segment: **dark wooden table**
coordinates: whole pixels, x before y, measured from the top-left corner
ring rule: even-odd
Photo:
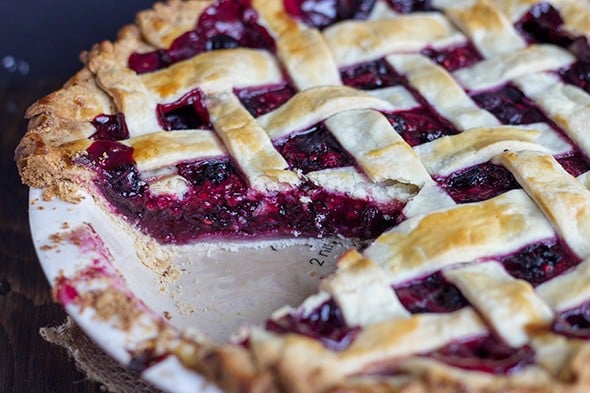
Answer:
[[[76,368],[73,360],[69,359],[65,350],[44,341],[38,333],[39,328],[49,325],[58,325],[65,321],[66,316],[62,308],[52,300],[49,286],[42,272],[32,245],[28,221],[28,188],[21,184],[13,159],[14,149],[27,126],[23,118],[24,109],[37,98],[57,88],[63,81],[27,81],[18,85],[0,86],[0,170],[2,185],[0,191],[0,392],[55,392],[59,393],[78,392],[101,392],[99,385],[88,380]]]

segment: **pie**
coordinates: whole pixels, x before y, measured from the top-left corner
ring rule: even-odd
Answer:
[[[546,392],[586,392],[590,390],[590,184],[590,45],[590,1],[566,0],[538,2],[533,0],[254,0],[168,1],[138,14],[136,24],[123,28],[116,42],[102,42],[81,56],[85,66],[61,89],[33,104],[27,112],[29,127],[15,154],[24,183],[74,203],[81,188],[91,193],[102,208],[150,249],[197,244],[207,247],[258,247],[269,242],[284,244],[330,238],[348,239],[355,246],[341,256],[335,273],[322,280],[319,289],[298,307],[282,307],[262,326],[253,326],[231,345],[201,347],[196,355],[174,352],[180,359],[229,391]]]

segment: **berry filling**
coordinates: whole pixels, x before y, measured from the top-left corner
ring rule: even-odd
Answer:
[[[579,306],[562,312],[558,315],[554,323],[553,328],[555,332],[571,338],[584,339],[590,339],[590,302],[586,302]]]
[[[513,189],[521,188],[520,186],[510,171],[501,166],[490,163],[484,163],[475,166],[460,170],[446,177],[436,177],[435,179],[445,190],[452,198],[457,203],[463,203],[476,202],[486,200]]]
[[[322,29],[343,20],[356,19],[367,19],[377,0],[284,0],[284,4],[285,8],[289,14],[300,19],[305,23],[318,29]],[[405,14],[408,13],[433,10],[430,0],[387,0],[387,2],[394,11]]]
[[[407,111],[392,113],[385,113],[385,115],[395,130],[410,146],[414,146],[433,141],[444,136],[457,134],[459,132],[447,121],[426,108],[423,107]]]
[[[590,93],[590,62],[578,61],[570,66],[559,70],[559,74],[562,79],[565,83],[569,83],[574,85],[582,89],[588,93]]]
[[[590,62],[590,44],[585,36],[579,36],[574,38],[572,44],[568,48],[577,58],[581,62],[586,63]]]
[[[342,81],[344,85],[358,89],[369,90],[400,85],[406,81],[397,74],[385,59],[380,59],[375,61],[360,64],[345,68],[340,71]]]
[[[284,0],[284,6],[287,12],[291,15],[302,20],[306,24],[317,28],[322,29],[342,20],[353,19],[367,19],[376,1],[377,0]]]
[[[550,43],[564,47],[568,47],[572,42],[572,38],[563,28],[563,20],[559,12],[550,4],[546,2],[542,2],[533,6],[515,25],[527,41],[531,43],[536,42]]]
[[[312,311],[307,315],[298,315],[288,314],[276,320],[268,320],[266,323],[266,330],[280,334],[293,333],[302,335],[319,340],[328,349],[339,351],[346,349],[354,340],[360,329],[359,327],[352,328],[347,326],[341,311],[335,301],[331,299]]]
[[[169,49],[159,49],[155,51],[146,53],[132,53],[128,60],[128,67],[140,74],[157,70],[168,66],[179,61],[185,60],[202,52],[220,49],[227,49],[239,47],[258,48],[274,51],[275,47],[274,41],[266,29],[258,24],[258,14],[250,7],[250,1],[240,0],[219,0],[205,9],[199,18],[195,29],[185,33],[174,40]]]
[[[530,245],[510,255],[498,259],[504,266],[508,273],[517,278],[525,280],[535,286],[539,285],[559,275],[580,263],[582,261],[576,256],[561,242],[557,238],[552,240]]]
[[[146,182],[141,180],[133,160],[132,148],[113,141],[96,141],[88,149],[86,155],[78,161],[97,170],[96,185],[115,209],[144,232],[162,243],[185,244],[198,239],[228,238],[233,239],[276,237],[322,237],[338,235],[351,238],[369,239],[374,238],[401,220],[402,203],[395,201],[385,204],[377,204],[370,201],[351,198],[345,195],[328,192],[309,183],[304,183],[299,189],[271,194],[263,194],[250,189],[239,172],[228,158],[212,159],[177,165],[177,171],[188,183],[188,190],[180,197],[174,194],[152,194]]]
[[[82,162],[93,167],[98,172],[97,181],[97,185],[108,201],[117,201],[116,207],[124,216],[131,217],[141,214],[141,209],[139,206],[143,203],[146,185],[140,178],[133,162],[133,148],[114,141],[102,140],[97,140],[88,147],[86,156],[79,158]]]
[[[528,99],[519,89],[509,84],[496,89],[472,95],[471,98],[482,108],[490,112],[500,120],[503,124],[516,125],[528,124],[540,122],[548,122],[547,118],[536,106],[530,99]]]
[[[387,2],[391,7],[395,11],[399,13],[408,13],[424,11],[432,11],[433,9],[431,4],[431,0],[387,0]]]
[[[458,69],[470,66],[482,60],[481,56],[476,49],[470,42],[466,44],[442,49],[427,48],[420,52],[445,68],[448,72],[452,72]]]
[[[284,84],[262,87],[239,89],[234,89],[234,92],[241,102],[244,107],[249,111],[252,116],[257,117],[269,112],[270,112],[279,107],[295,95],[295,89],[287,83],[282,83]]]
[[[451,342],[445,346],[425,355],[459,368],[484,372],[494,374],[505,374],[516,371],[521,368],[534,363],[535,355],[533,349],[527,346],[517,348],[513,348],[493,336],[489,335],[465,340]]]
[[[129,138],[129,134],[125,120],[125,117],[123,113],[119,113],[112,115],[108,115],[102,114],[95,117],[91,123],[97,131],[88,138],[96,140],[108,140],[115,141]]]
[[[164,130],[202,129],[213,129],[209,119],[209,115],[204,103],[202,93],[198,88],[189,92],[175,102],[167,104],[158,104],[157,109],[158,119],[160,124]]]
[[[557,160],[566,171],[572,176],[576,177],[590,170],[590,162],[585,155],[578,151],[574,151],[569,153],[556,157]]]
[[[579,61],[571,65],[560,70],[559,73],[564,82],[573,84],[583,89],[590,93],[590,45],[586,37],[582,36],[575,36],[567,32],[563,27],[564,22],[558,11],[548,3],[539,3],[531,8],[529,12],[515,25],[529,42],[539,42],[555,44],[566,48],[575,54]]]
[[[285,139],[280,140],[275,143],[275,147],[287,161],[291,169],[300,169],[304,174],[310,172],[324,169],[335,168],[354,165],[354,159],[345,151],[323,123],[319,123],[313,127],[302,132],[291,135]]]
[[[452,312],[461,309],[469,304],[456,286],[446,281],[439,271],[425,278],[418,279],[395,288],[395,291],[400,301],[405,308],[412,313],[443,313]]]

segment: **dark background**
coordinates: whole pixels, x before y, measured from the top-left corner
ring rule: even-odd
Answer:
[[[55,326],[64,322],[66,316],[61,306],[53,302],[49,286],[41,270],[33,248],[28,222],[28,188],[21,184],[13,158],[15,147],[27,128],[23,117],[25,109],[37,99],[58,88],[75,72],[80,68],[79,53],[90,48],[93,43],[106,39],[113,40],[120,26],[132,22],[137,11],[151,6],[152,0],[63,0],[59,1],[41,0],[0,0],[0,227],[0,393],[18,392],[95,393],[101,392],[98,384],[90,382],[78,371],[63,349],[45,342],[38,334],[39,328],[48,325]]]
[[[21,0],[17,1],[4,0],[0,2],[0,84],[21,83],[28,78],[40,78],[65,79],[80,67],[78,56],[82,50],[90,49],[93,43],[106,39],[114,40],[118,29],[123,25],[133,22],[135,13],[139,10],[151,7],[153,0]]]

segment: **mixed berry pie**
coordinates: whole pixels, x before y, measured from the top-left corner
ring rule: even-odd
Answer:
[[[258,247],[266,242],[286,244],[330,238],[347,239],[355,246],[340,257],[336,272],[321,281],[319,289],[299,306],[279,308],[263,326],[252,327],[233,344],[213,346],[179,358],[230,391],[583,392],[590,390],[590,233],[590,2],[577,0],[315,0],[171,0],[139,14],[135,25],[124,27],[115,43],[103,42],[82,56],[85,66],[62,89],[38,101],[28,110],[29,128],[15,154],[24,182],[70,202],[81,188],[91,193],[106,212],[152,249],[201,244],[205,247]]]

